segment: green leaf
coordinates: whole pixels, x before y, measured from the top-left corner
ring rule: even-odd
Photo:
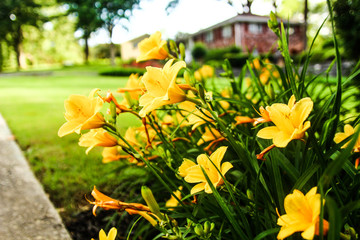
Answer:
[[[254,240],[260,240],[270,235],[271,235],[275,234],[279,232],[279,228],[271,228],[273,229],[269,229],[262,232],[255,237]]]
[[[228,204],[229,203],[226,203],[217,190],[212,183],[207,174],[205,170],[201,167],[201,169],[206,179],[206,180],[210,187],[217,202],[227,218],[237,234],[240,238],[241,239],[246,240],[244,239],[249,239],[245,234],[239,224],[238,220],[234,218],[233,212],[229,209]]]

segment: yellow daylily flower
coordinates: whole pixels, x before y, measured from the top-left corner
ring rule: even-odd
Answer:
[[[309,115],[312,110],[313,106],[313,101],[309,98],[304,98],[299,101],[295,103],[295,98],[293,95],[289,100],[288,105],[284,104],[276,103],[266,107],[266,111],[268,112],[270,120],[276,125],[274,126],[266,127],[260,130],[257,134],[258,137],[266,139],[273,139],[273,144],[277,147],[286,147],[288,143],[292,140],[297,139],[302,139],[304,135],[306,130],[310,127],[310,121],[305,121]]]
[[[222,90],[220,94],[222,97],[226,98],[230,98],[230,90],[227,88],[226,88]],[[228,101],[224,100],[220,101],[219,102],[222,107],[222,108],[227,109],[230,107],[230,103]]]
[[[313,187],[305,196],[301,191],[295,189],[293,193],[286,196],[284,202],[284,206],[286,214],[279,216],[277,224],[281,226],[280,232],[278,234],[277,239],[283,239],[288,237],[296,232],[302,232],[301,236],[305,239],[313,239],[315,234],[319,234],[320,209],[321,207],[321,198],[320,194],[317,194],[317,187]],[[326,234],[329,227],[329,223],[325,220],[323,220],[323,233]],[[323,204],[326,203],[324,199]]]
[[[58,132],[58,136],[62,137],[69,134],[74,132],[80,135],[80,131],[83,130],[98,128],[102,126],[106,123],[103,115],[99,112],[103,104],[103,100],[99,97],[94,97],[98,89],[94,89],[88,97],[80,95],[72,95],[64,102],[66,112],[64,115],[67,122],[61,126]]]
[[[201,68],[194,72],[194,76],[196,80],[200,81],[204,79],[213,77],[215,73],[215,71],[213,67],[208,65],[203,65]]]
[[[186,111],[181,111],[185,118],[190,112],[191,114],[187,117],[188,121],[187,125],[192,125],[192,130],[194,130],[201,125],[206,123],[208,122],[212,122],[215,120],[211,118],[211,114],[208,110],[204,109],[200,110],[197,108],[195,103],[187,101],[184,101],[178,105],[179,109],[184,110]]]
[[[179,204],[178,200],[177,200],[172,194],[170,198],[167,202],[166,200],[165,206],[169,208],[170,208],[171,211],[173,207],[177,207]],[[181,186],[180,185],[179,189],[174,192],[173,192],[177,198],[181,200],[181,191],[183,187]]]
[[[144,92],[145,88],[141,81],[141,78],[143,77],[139,77],[138,74],[131,74],[129,77],[129,78],[125,87],[126,88],[122,88],[118,89],[118,92],[124,93],[126,92],[128,93],[131,100],[133,100],[138,101],[140,97]],[[124,105],[129,106],[132,104],[129,102],[128,101],[125,97],[121,104]]]
[[[184,177],[184,181],[191,183],[199,183],[191,189],[191,194],[194,194],[203,190],[207,193],[212,193],[211,188],[204,175],[202,169],[205,171],[211,182],[215,188],[223,184],[224,183],[221,175],[225,175],[233,166],[230,162],[225,162],[221,164],[223,158],[228,147],[220,147],[213,153],[212,153],[209,158],[206,154],[202,154],[197,157],[197,164],[193,163],[189,163],[192,161],[185,159],[183,163],[179,168],[179,172],[180,176]],[[218,169],[220,172],[219,174]]]
[[[141,41],[138,45],[140,53],[140,57],[139,55],[136,60],[137,62],[149,60],[154,59],[162,60],[167,58],[168,54],[164,47],[168,43],[164,40],[161,40],[161,34],[158,30],[148,38],[145,39]]]
[[[355,133],[355,130],[351,125],[347,124],[344,127],[344,132],[336,133],[334,137],[334,140],[337,144],[341,142]],[[356,152],[360,152],[360,134],[353,148],[353,151]],[[360,158],[357,158],[355,161],[355,168],[358,168],[358,166],[360,162]],[[351,140],[350,138],[347,143],[346,143],[340,148],[346,148],[350,142]]]
[[[107,147],[112,147],[117,145],[118,143],[117,139],[111,135],[105,130],[101,128],[97,128],[99,129],[92,129],[87,133],[82,135],[79,140],[79,145],[83,147],[88,147],[86,151],[86,155],[92,149],[96,146]]]
[[[119,160],[122,156],[121,154],[120,156],[119,150],[121,150],[121,147],[119,146],[114,146],[112,147],[104,147],[103,151],[102,152],[102,157],[103,157],[102,161],[103,163],[107,163]]]
[[[355,131],[353,127],[351,125],[347,124],[344,127],[344,132],[336,133],[334,139],[334,140],[337,144],[341,142],[347,138],[355,133]],[[356,152],[360,152],[360,136],[359,136],[353,148],[353,151]],[[342,148],[346,148],[349,143],[350,143],[351,139],[348,139],[350,140],[341,147]]]
[[[206,126],[205,131],[202,135],[202,136],[197,143],[198,146],[206,142],[212,141],[217,139],[222,138],[222,137],[221,133],[217,130],[213,128],[207,127]]]
[[[99,235],[99,240],[115,240],[117,233],[117,229],[114,227],[112,227],[108,233],[108,235],[106,235],[105,231],[102,229],[100,230]]]
[[[180,69],[186,67],[186,63],[183,61],[179,61],[172,65],[175,60],[171,59],[165,65],[163,69],[154,67],[146,67],[147,72],[144,75],[142,79],[143,82],[147,91],[145,94],[140,97],[139,101],[139,105],[143,107],[139,113],[140,117],[145,117],[147,113],[148,113],[162,106],[175,103],[181,102],[185,100],[186,96],[184,92],[176,83],[177,75]]]

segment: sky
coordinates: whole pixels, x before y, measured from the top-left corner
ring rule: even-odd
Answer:
[[[222,21],[229,19],[237,14],[237,10],[241,12],[241,6],[235,6],[233,7],[226,3],[226,0],[180,0],[178,5],[167,15],[165,9],[170,0],[142,0],[140,4],[140,9],[134,9],[129,21],[121,21],[129,30],[125,30],[119,23],[114,29],[112,42],[120,44],[144,34],[151,34],[157,31],[161,32],[164,39],[169,38],[174,38],[177,32],[190,33],[194,33],[200,30],[211,26]],[[252,13],[260,15],[268,15],[273,8],[270,1],[254,1],[252,8]],[[108,33],[102,29],[92,35],[88,44],[91,46],[101,43],[109,43]],[[233,2],[239,2],[242,0],[236,0]]]

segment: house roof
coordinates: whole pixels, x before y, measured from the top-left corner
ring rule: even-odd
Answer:
[[[204,32],[223,26],[229,25],[230,24],[239,22],[239,23],[243,22],[254,23],[267,23],[269,19],[269,16],[263,16],[246,13],[247,14],[239,14],[233,17],[221,22],[204,29],[199,30],[199,31],[192,34],[188,34],[191,36],[197,35]],[[293,26],[296,25],[301,25],[302,23],[295,22],[291,21],[282,21],[286,24],[288,23]],[[279,24],[281,21],[281,19],[278,19]]]
[[[147,34],[144,34],[142,35],[127,41],[126,42],[134,43],[134,44],[138,43],[144,39],[149,37],[151,35]]]

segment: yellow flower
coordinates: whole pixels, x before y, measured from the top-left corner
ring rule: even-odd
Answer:
[[[313,187],[304,197],[303,193],[295,189],[292,194],[286,195],[284,202],[284,206],[286,214],[279,216],[277,224],[281,226],[280,232],[278,234],[277,239],[283,239],[291,235],[296,232],[302,232],[301,236],[305,239],[313,239],[315,234],[319,235],[319,226],[321,202],[321,195],[316,193],[318,187]],[[326,234],[328,230],[329,226],[328,222],[325,220],[323,220],[323,233]]]
[[[288,105],[282,104],[277,103],[270,106],[266,107],[266,111],[268,112],[270,120],[276,125],[274,126],[266,127],[260,130],[257,135],[258,137],[266,139],[272,139],[275,146],[278,147],[286,147],[289,142],[294,139],[302,139],[304,135],[306,130],[310,127],[310,121],[305,121],[309,115],[313,107],[313,101],[309,98],[302,98],[299,102],[295,103],[295,98],[296,97],[292,96],[289,101]]]
[[[194,194],[203,190],[207,193],[212,193],[211,188],[204,175],[202,169],[205,171],[211,182],[215,188],[223,184],[224,183],[221,175],[225,175],[229,169],[233,167],[230,162],[225,162],[221,164],[223,158],[228,147],[220,147],[209,157],[203,153],[197,157],[197,164],[193,163],[189,160],[185,159],[182,165],[180,166],[179,171],[180,176],[184,177],[184,181],[191,183],[199,183],[191,189],[191,194]],[[220,172],[219,174],[218,169]]]
[[[117,229],[114,227],[112,227],[109,232],[107,236],[105,232],[102,228],[100,231],[99,234],[99,240],[115,240],[117,233]]]
[[[204,79],[213,77],[215,72],[213,67],[208,65],[203,65],[201,68],[194,72],[194,76],[196,80],[200,81]]]
[[[103,163],[107,163],[111,162],[116,161],[122,158],[122,155],[120,155],[119,150],[121,150],[121,147],[119,146],[116,146],[112,147],[104,147],[102,154],[103,159],[102,160]],[[128,155],[127,157],[129,157]]]
[[[183,110],[185,110],[180,112],[184,115],[185,118],[187,116],[188,121],[187,125],[193,125],[191,130],[194,130],[201,125],[207,123],[207,122],[211,122],[215,121],[211,118],[211,114],[208,110],[204,109],[199,110],[193,102],[192,102],[187,101],[183,102],[178,105],[179,109]]]
[[[168,43],[164,40],[161,40],[161,34],[158,30],[148,38],[145,39],[141,41],[138,45],[140,51],[140,55],[136,60],[137,62],[149,60],[153,59],[157,59],[161,60],[167,58],[168,54],[164,47]]]
[[[205,131],[202,135],[202,136],[197,143],[198,146],[206,142],[212,141],[222,137],[221,133],[217,130],[213,128],[207,127],[206,126]]]
[[[142,79],[143,82],[147,91],[139,100],[139,105],[143,107],[139,113],[140,117],[145,117],[147,113],[148,113],[162,106],[175,103],[181,102],[185,100],[186,96],[184,92],[176,83],[177,75],[180,69],[186,67],[186,63],[183,61],[176,62],[173,66],[172,64],[174,60],[173,59],[168,61],[165,65],[163,69],[154,67],[146,67],[147,71],[144,75]]]
[[[138,101],[140,97],[140,96],[144,91],[145,89],[141,81],[141,77],[139,78],[138,74],[131,74],[129,77],[129,78],[125,87],[126,88],[122,88],[118,89],[118,92],[125,93],[126,91],[129,95],[130,99],[128,99],[124,98],[123,102],[121,103],[122,105],[131,106],[131,102],[128,102],[128,100],[133,100]]]
[[[64,102],[66,112],[65,114],[65,118],[67,122],[61,126],[58,132],[58,136],[62,137],[68,134],[75,132],[79,135],[81,130],[92,129],[101,127],[105,124],[105,120],[102,114],[99,112],[103,104],[103,100],[99,97],[94,97],[94,96],[98,90],[97,88],[90,93],[89,97],[84,96],[80,95],[72,95]]]
[[[223,89],[220,94],[222,97],[226,98],[230,98],[230,91],[227,87],[226,89]],[[222,107],[222,108],[227,109],[230,107],[230,103],[228,101],[224,100],[220,101],[219,102]]]
[[[86,151],[86,155],[92,149],[96,146],[107,147],[112,147],[117,145],[118,143],[117,139],[111,135],[105,130],[101,128],[97,129],[92,129],[87,133],[82,135],[79,140],[79,145],[83,147],[88,147]]]
[[[177,207],[179,204],[178,200],[172,195],[171,196],[171,197],[165,204],[166,207],[170,208],[170,211],[172,207]],[[174,192],[173,192],[177,198],[181,200],[181,191],[183,187],[181,186],[180,185],[179,189]]]
[[[344,132],[338,133],[335,134],[334,140],[336,143],[340,143],[341,142],[347,138],[355,133],[355,131],[353,127],[351,125],[347,124],[344,127]],[[359,136],[353,148],[354,152],[360,152],[360,136]],[[348,144],[349,144],[351,139],[346,143],[340,148],[346,148]]]

